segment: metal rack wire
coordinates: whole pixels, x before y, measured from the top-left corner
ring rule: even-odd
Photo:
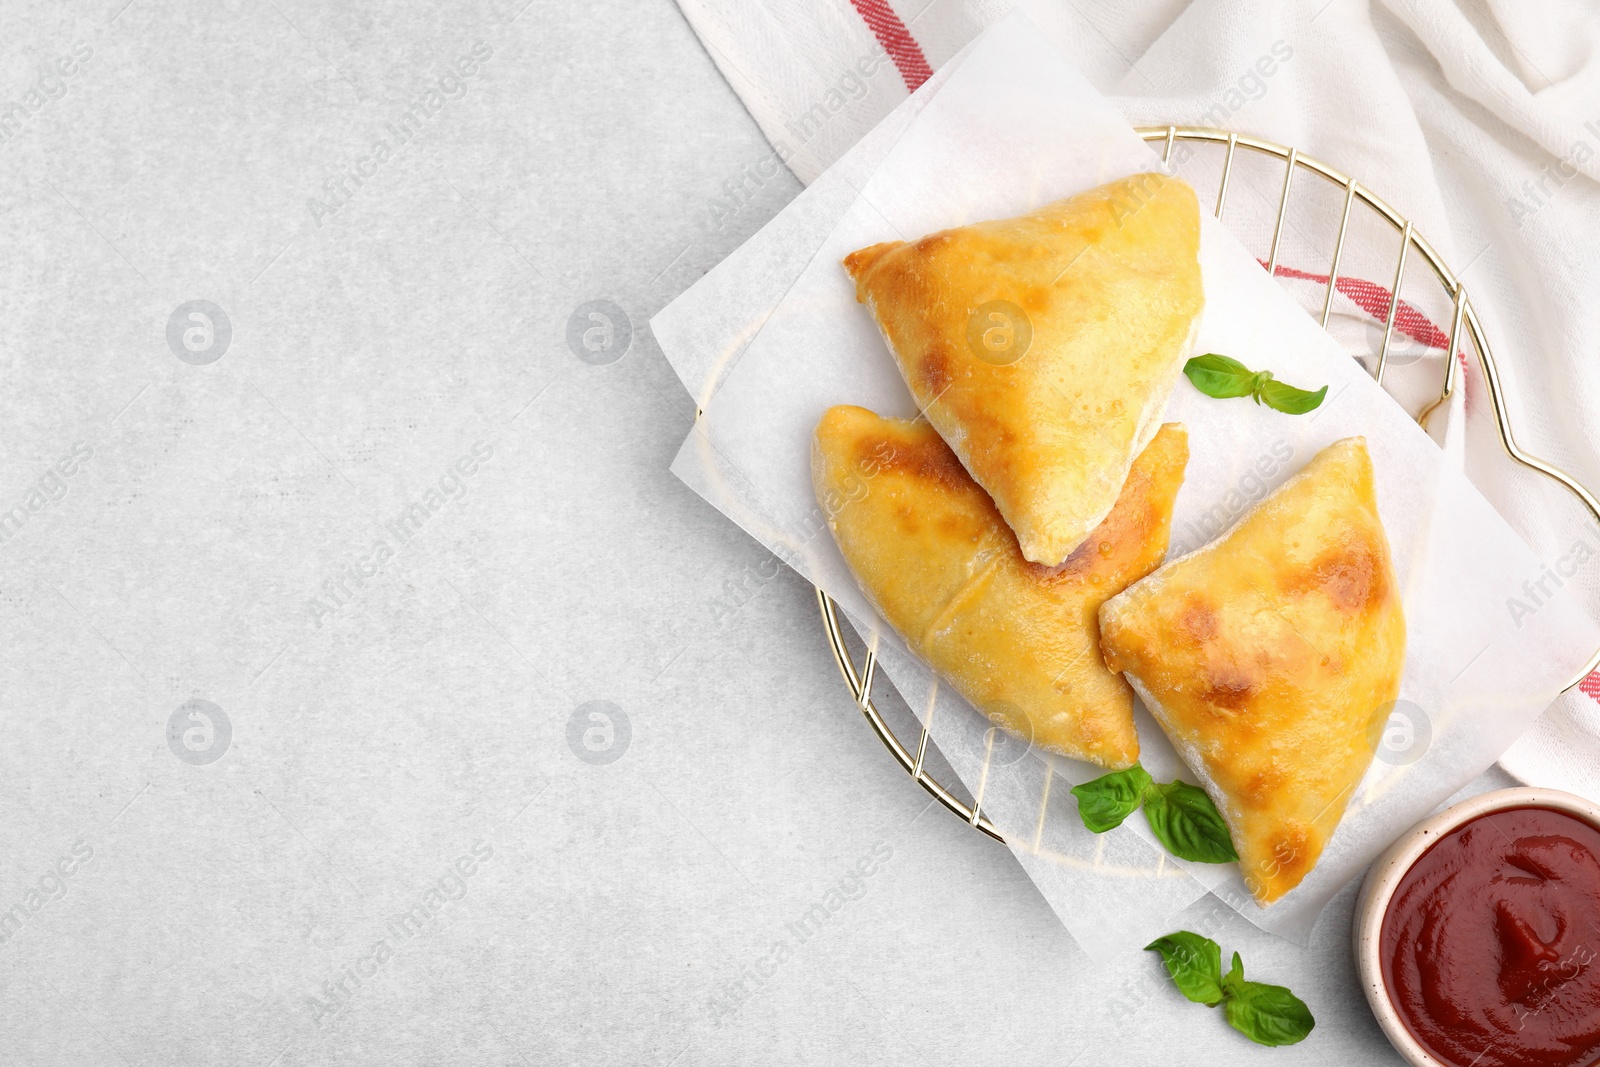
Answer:
[[[1378,356],[1372,374],[1381,386],[1388,368],[1401,291],[1412,250],[1422,257],[1450,300],[1452,311],[1444,379],[1438,395],[1415,416],[1422,426],[1459,385],[1462,329],[1482,369],[1503,449],[1514,461],[1553,480],[1574,495],[1595,520],[1600,523],[1600,500],[1567,472],[1521,449],[1510,424],[1500,371],[1463,282],[1403,215],[1352,177],[1293,148],[1252,136],[1212,128],[1172,125],[1137,128],[1145,141],[1163,143],[1163,162],[1170,167],[1177,142],[1226,145],[1214,214],[1223,217],[1236,157],[1240,148],[1285,162],[1267,270],[1277,277],[1278,259],[1296,177],[1302,170],[1344,190],[1343,206],[1321,314],[1321,326],[1328,325],[1354,206],[1358,203],[1371,210],[1402,236]],[[968,803],[947,788],[926,767],[931,733],[925,723],[909,746],[885,719],[871,697],[877,666],[876,649],[868,646],[858,667],[848,646],[835,602],[819,588],[817,596],[823,623],[836,664],[860,711],[902,768],[938,801],[973,826],[1001,842],[1004,837],[982,812],[981,796]],[[1599,649],[1564,689],[1572,690],[1600,666]]]

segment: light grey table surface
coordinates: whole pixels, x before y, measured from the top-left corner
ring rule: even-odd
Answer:
[[[1296,1048],[1259,1050],[1171,990],[1150,953],[1102,967],[1087,962],[1005,850],[954,819],[896,769],[848,701],[823,642],[811,590],[762,551],[666,472],[694,408],[650,337],[646,319],[774,215],[800,188],[783,173],[718,222],[706,205],[768,147],[669,0],[334,4],[297,0],[100,0],[0,6],[0,325],[0,716],[0,1061],[8,1065],[724,1063],[1397,1063],[1360,1000],[1347,943],[1354,886],[1336,899],[1305,949],[1265,936],[1209,899],[1184,920],[1243,953],[1253,977],[1292,985],[1316,1011],[1317,1031]],[[567,338],[575,308],[610,300],[632,324],[624,355],[603,366],[580,360]]]

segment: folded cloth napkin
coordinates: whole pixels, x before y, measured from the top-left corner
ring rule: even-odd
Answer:
[[[1600,275],[1600,20],[1583,0],[1333,0],[1290,6],[1263,0],[1136,0],[1093,7],[1055,0],[677,0],[711,56],[792,171],[808,184],[991,22],[1017,6],[1137,125],[1196,124],[1252,133],[1289,145],[1354,175],[1410,219],[1463,280],[1498,359],[1517,445],[1600,490],[1600,300]],[[1511,629],[1562,585],[1600,616],[1600,526],[1571,496],[1505,458],[1479,365],[1468,357],[1453,405],[1434,418],[1450,423],[1445,443],[1507,520],[1550,562],[1505,609]],[[1501,762],[1523,781],[1563,788],[1600,800],[1600,676],[1599,671],[1560,699]],[[1336,330],[1381,332],[1392,276],[1346,265],[1335,301]],[[1407,284],[1395,335],[1416,351],[1445,348],[1450,309],[1413,300]],[[1328,266],[1315,240],[1289,239],[1279,258],[1279,276],[1312,289],[1326,283]],[[1305,299],[1320,308],[1320,290]]]

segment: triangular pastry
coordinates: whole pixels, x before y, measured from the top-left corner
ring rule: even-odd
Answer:
[[[1103,601],[1155,568],[1166,554],[1173,503],[1188,459],[1187,435],[1179,424],[1164,426],[1137,461],[1111,514],[1060,568],[1028,563],[988,495],[974,482],[928,422],[885,418],[857,406],[830,408],[817,427],[812,455],[815,493],[841,551],[869,600],[919,657],[991,720],[1045,750],[1120,770],[1135,763],[1139,752],[1132,711],[1132,692],[1123,678],[1107,669],[1099,653],[1097,611]]]
[[[892,350],[918,406],[997,505],[1028,560],[1053,566],[1062,562],[1109,513],[1137,456],[1152,437],[1193,339],[1202,308],[1198,207],[1194,191],[1183,181],[1152,173],[1126,178],[1012,219],[978,223],[905,242],[880,243],[854,252],[843,261]]]
[[[1126,673],[1187,764],[1197,773],[1229,828],[1246,883],[1260,905],[1268,905],[1296,886],[1313,868],[1371,762],[1400,685],[1406,638],[1401,598],[1376,504],[1372,465],[1363,439],[1357,436],[1332,443],[1213,544],[1167,564],[1104,605],[1099,614],[1107,666]]]

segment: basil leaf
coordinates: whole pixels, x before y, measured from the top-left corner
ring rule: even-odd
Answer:
[[[1191,358],[1186,365],[1206,369],[1249,376],[1252,372],[1239,361],[1227,356],[1215,353],[1211,353]]]
[[[1237,360],[1214,353],[1191,358],[1185,363],[1184,373],[1198,390],[1216,399],[1251,396],[1258,405],[1263,404],[1278,411],[1290,414],[1306,413],[1318,407],[1326,396],[1327,385],[1314,392],[1297,388],[1276,380],[1270,371],[1253,372]]]
[[[1279,381],[1269,380],[1260,384],[1257,391],[1257,400],[1278,411],[1290,414],[1301,414],[1316,409],[1322,402],[1326,395],[1328,389],[1326,385],[1315,391],[1302,390]]]
[[[1255,375],[1241,363],[1228,357],[1214,353],[1191,358],[1185,364],[1184,373],[1200,392],[1215,398],[1231,398],[1251,395],[1255,386]]]
[[[1307,1005],[1285,987],[1242,980],[1242,967],[1240,980],[1229,988],[1224,1010],[1229,1023],[1256,1043],[1269,1046],[1290,1045],[1302,1040],[1314,1029],[1315,1021]]]
[[[1174,855],[1193,862],[1220,863],[1234,861],[1238,859],[1224,822],[1210,799],[1201,789],[1180,781],[1154,786],[1146,797],[1144,811],[1152,830],[1165,847]]]
[[[1079,813],[1086,828],[1095,833],[1102,833],[1118,826],[1139,807],[1146,793],[1154,785],[1151,777],[1139,764],[1125,770],[1111,773],[1071,789],[1072,794],[1078,798]]]
[[[1231,994],[1245,981],[1241,957],[1236,950],[1232,956],[1230,972],[1222,979],[1221,983],[1225,992]]]
[[[1146,951],[1159,951],[1169,975],[1182,994],[1190,1001],[1215,1007],[1223,998],[1220,947],[1217,942],[1188,931],[1180,931],[1159,938],[1146,947]]]

